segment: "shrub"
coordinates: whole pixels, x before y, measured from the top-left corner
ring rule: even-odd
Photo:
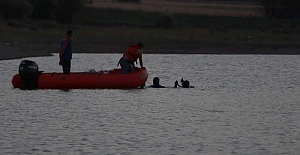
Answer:
[[[7,22],[7,26],[12,27],[16,27],[14,28],[18,27],[21,27],[20,24],[14,21],[11,21],[11,20]]]
[[[137,3],[141,3],[141,0],[116,0],[119,2],[130,2]]]
[[[57,22],[62,23],[72,23],[72,20],[75,14],[76,13],[80,11],[83,7],[84,3],[82,0],[60,0],[58,3],[58,7],[55,13],[55,17],[57,21]]]
[[[264,11],[266,16],[272,16],[278,18],[300,18],[300,12],[299,7],[300,9],[300,4],[299,0],[259,0],[259,1],[264,7]]]
[[[50,18],[58,3],[57,0],[26,0],[29,1],[33,6],[33,12],[31,16],[32,19],[48,19]]]
[[[163,14],[165,15],[161,15],[158,19],[156,23],[156,27],[159,27],[157,28],[161,27],[167,29],[174,29],[175,27],[175,22],[176,24],[175,19],[175,17],[169,14]]]
[[[31,15],[33,11],[33,7],[29,2],[22,0],[0,0],[0,14],[1,14],[3,18],[10,19],[19,19],[26,18]]]
[[[93,2],[93,0],[83,0],[83,3],[86,4],[92,4]]]

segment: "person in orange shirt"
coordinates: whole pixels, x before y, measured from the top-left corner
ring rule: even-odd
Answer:
[[[143,61],[142,57],[143,51],[142,52],[143,46],[143,44],[141,43],[139,43],[135,45],[131,45],[128,49],[127,52],[124,53],[122,58],[120,59],[119,64],[121,65],[122,73],[125,74],[134,72],[134,67],[135,67],[134,63],[138,61],[136,60],[139,59],[139,62],[142,69],[143,67]]]

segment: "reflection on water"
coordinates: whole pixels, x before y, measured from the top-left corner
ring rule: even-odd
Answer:
[[[184,78],[196,87],[192,89],[169,88],[161,89],[115,90],[72,90],[68,91],[52,90],[44,90],[24,91],[12,88],[11,79],[18,71],[18,66],[21,60],[14,60],[0,61],[1,76],[0,81],[0,116],[0,154],[137,154],[269,154],[297,154],[300,150],[300,108],[299,104],[300,78],[300,65],[299,56],[242,55],[161,55],[145,54],[144,63],[149,73],[149,78],[146,85],[151,85],[153,77],[158,76],[162,85],[172,87],[175,81]],[[121,54],[74,54],[72,65],[72,71],[86,71],[90,69],[102,70],[115,68]],[[50,57],[27,58],[36,62],[41,70],[48,72],[61,72],[60,66],[58,66],[57,55]]]

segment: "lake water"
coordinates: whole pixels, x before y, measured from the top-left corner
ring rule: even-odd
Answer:
[[[181,155],[185,154],[190,155],[206,154],[213,155],[235,154],[240,155],[246,154],[257,155],[295,155],[300,153],[300,56],[269,55],[164,55],[144,54],[144,66],[148,69],[149,77],[146,85],[151,85],[154,77],[159,77],[161,85],[173,87],[175,80],[186,79],[196,88],[189,89],[175,88],[156,89],[152,88],[129,90],[72,90],[68,91],[52,90],[41,90],[25,91],[12,88],[11,79],[18,71],[18,67],[21,59],[0,61],[0,116],[0,154],[65,154],[112,155],[116,154],[135,155]],[[119,59],[122,54],[73,54],[72,71],[86,71],[90,69],[103,70],[116,68]],[[49,72],[61,72],[56,55],[48,57],[25,58],[34,61],[38,64],[40,69]]]

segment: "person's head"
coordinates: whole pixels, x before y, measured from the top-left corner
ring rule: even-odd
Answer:
[[[189,81],[186,80],[182,82],[182,87],[185,88],[189,88],[190,86],[190,85]]]
[[[67,33],[67,37],[68,37],[72,38],[74,34],[74,31],[72,30],[68,30]]]
[[[159,78],[157,77],[156,76],[153,80],[153,86],[159,86]]]
[[[138,43],[137,45],[141,47],[142,49],[144,47],[143,43]]]

